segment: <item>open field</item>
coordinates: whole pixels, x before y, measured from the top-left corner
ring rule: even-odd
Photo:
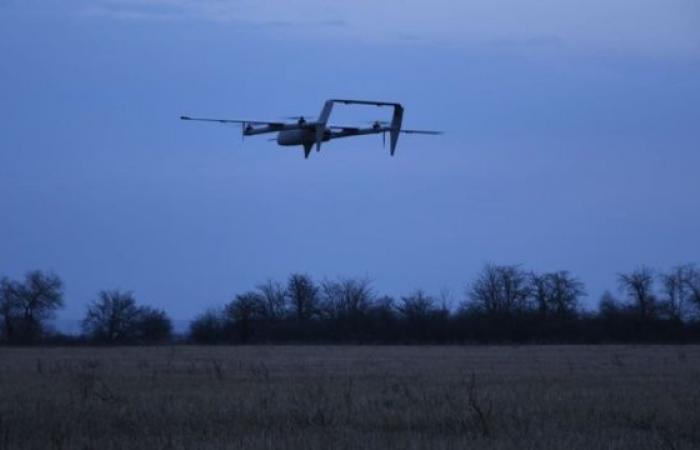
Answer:
[[[142,348],[0,348],[0,449],[219,448],[466,448],[664,448],[700,448],[700,347],[690,346],[357,347],[303,346],[201,347],[181,346]]]

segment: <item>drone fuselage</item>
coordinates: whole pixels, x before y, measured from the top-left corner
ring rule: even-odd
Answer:
[[[279,132],[277,136],[277,143],[281,146],[300,146],[313,145],[316,141],[315,129],[296,129],[294,130],[284,130]],[[323,135],[322,142],[328,142],[331,138],[330,130],[327,130]]]

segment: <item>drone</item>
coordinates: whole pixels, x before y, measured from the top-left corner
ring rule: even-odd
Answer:
[[[181,116],[181,120],[215,122],[225,124],[240,124],[242,137],[259,135],[269,133],[277,133],[276,141],[279,146],[303,146],[305,158],[308,158],[314,145],[319,152],[322,143],[335,139],[374,134],[381,134],[385,145],[387,132],[390,136],[390,155],[394,156],[400,133],[409,134],[438,135],[443,133],[438,131],[402,129],[402,124],[404,109],[401,104],[388,102],[357,100],[330,99],[326,101],[317,120],[308,120],[302,116],[286,118],[295,120],[295,122],[271,122],[251,120],[216,119]],[[393,114],[391,122],[373,121],[370,127],[342,126],[328,125],[328,121],[335,104],[354,105],[367,105],[381,107],[393,107]]]

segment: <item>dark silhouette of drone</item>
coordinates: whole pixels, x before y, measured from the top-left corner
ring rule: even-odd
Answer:
[[[390,153],[393,157],[400,133],[435,135],[442,134],[438,131],[402,129],[402,124],[404,109],[401,104],[388,102],[353,100],[331,99],[326,101],[317,120],[306,120],[303,116],[290,118],[296,121],[291,123],[248,120],[194,118],[187,116],[181,116],[181,120],[204,121],[211,122],[240,124],[242,136],[251,136],[269,133],[277,133],[276,142],[281,146],[303,146],[305,159],[307,158],[315,144],[317,152],[321,150],[321,143],[334,139],[373,134],[382,134],[385,142],[386,133],[390,134]],[[391,122],[374,121],[370,127],[363,127],[327,125],[329,118],[335,103],[350,105],[368,105],[380,107],[388,106],[393,108],[393,114]]]

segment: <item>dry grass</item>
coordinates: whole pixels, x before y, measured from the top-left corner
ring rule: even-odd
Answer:
[[[265,347],[179,347],[143,348],[0,348],[0,449],[221,448],[288,448],[303,449],[358,448],[581,448],[674,448],[700,448],[700,347],[682,346],[369,347],[293,346]]]

